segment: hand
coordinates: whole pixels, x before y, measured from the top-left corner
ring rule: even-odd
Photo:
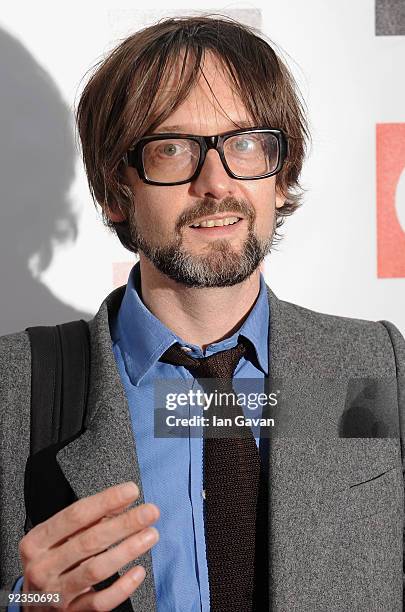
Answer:
[[[142,582],[146,574],[145,569],[139,565],[124,574],[112,585],[100,591],[95,591],[93,586],[117,572],[120,568],[152,547],[159,539],[158,530],[149,526],[159,518],[159,508],[151,503],[143,504],[125,512],[122,511],[139,496],[139,490],[134,482],[128,482],[107,489],[90,497],[80,499],[30,530],[20,541],[19,550],[24,570],[23,592],[37,591],[61,594],[62,604],[53,603],[44,610],[62,609],[70,612],[88,610],[111,610],[127,599]],[[119,541],[121,542],[108,551],[107,547]],[[24,612],[31,608],[23,607]]]

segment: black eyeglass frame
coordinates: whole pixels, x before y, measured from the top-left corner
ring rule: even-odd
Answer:
[[[197,178],[204,163],[208,150],[213,149],[217,150],[225,170],[230,177],[240,180],[256,180],[269,177],[278,173],[282,168],[284,162],[288,154],[288,141],[286,136],[282,130],[265,127],[254,127],[245,129],[229,131],[216,135],[206,136],[181,133],[158,133],[143,137],[126,153],[126,164],[137,169],[140,179],[147,184],[162,186],[170,186],[179,185],[191,182]],[[200,149],[200,156],[195,171],[191,177],[185,180],[173,182],[161,182],[152,180],[148,178],[145,172],[142,155],[144,146],[149,142],[159,140],[172,139],[174,138],[178,139],[182,138],[195,141],[199,143]],[[248,177],[236,175],[230,169],[226,161],[223,149],[225,141],[232,136],[242,135],[247,133],[270,133],[275,135],[278,142],[279,154],[276,168],[272,171],[258,176]]]

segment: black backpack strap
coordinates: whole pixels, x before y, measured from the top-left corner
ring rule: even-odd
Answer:
[[[37,326],[27,328],[31,345],[32,372],[31,383],[31,426],[30,449],[31,455],[51,445],[67,439],[83,430],[86,416],[90,362],[90,338],[88,324],[83,319],[54,326]]]

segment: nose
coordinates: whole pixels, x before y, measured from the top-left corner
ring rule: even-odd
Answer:
[[[190,194],[200,198],[209,197],[217,199],[221,199],[230,195],[234,195],[236,186],[236,180],[229,176],[224,168],[218,152],[214,149],[210,149],[207,153],[201,170],[197,178],[190,183]]]

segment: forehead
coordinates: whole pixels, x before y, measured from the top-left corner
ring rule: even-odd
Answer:
[[[175,111],[153,131],[184,131],[207,134],[234,129],[236,123],[242,126],[253,125],[254,122],[236,91],[236,87],[221,59],[212,52],[206,52],[198,79],[185,100],[179,104]],[[161,93],[163,104],[166,97],[172,95],[178,86],[183,62],[182,58],[177,63]],[[190,68],[190,62],[187,62],[185,69]]]

